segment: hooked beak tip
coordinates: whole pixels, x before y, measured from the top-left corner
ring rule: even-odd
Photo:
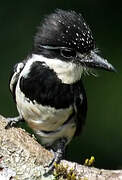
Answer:
[[[107,60],[100,57],[100,56],[93,52],[91,52],[92,62],[92,64],[94,67],[95,68],[103,69],[109,71],[113,72],[117,72],[117,71],[112,64],[110,64]]]
[[[113,72],[117,72],[116,68],[112,65],[110,63],[109,71]]]

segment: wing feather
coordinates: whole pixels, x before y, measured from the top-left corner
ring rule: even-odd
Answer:
[[[13,72],[11,74],[9,82],[9,85],[11,93],[15,101],[15,91],[16,87],[19,77],[19,76],[21,72],[24,67],[25,64],[24,61],[23,62],[15,64],[13,68]]]
[[[77,114],[76,117],[76,129],[75,136],[78,136],[82,130],[82,129],[85,124],[85,122],[87,114],[87,99],[85,90],[83,86],[82,81],[79,83],[81,84],[80,87],[80,93],[78,97],[76,97],[75,104],[75,108],[77,112],[75,113]]]

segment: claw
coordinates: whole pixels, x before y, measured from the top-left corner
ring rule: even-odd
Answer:
[[[45,168],[45,172],[44,175],[45,177],[52,173],[55,167],[55,164],[58,164],[62,158],[64,154],[65,148],[66,142],[67,144],[67,139],[65,138],[61,138],[63,139],[60,139],[54,143],[56,144],[53,145],[53,147],[51,147],[50,152],[54,154],[54,158],[51,163],[47,166],[43,167]]]
[[[54,155],[54,157],[52,161],[49,165],[44,167],[45,168],[45,172],[44,176],[47,176],[52,173],[55,167],[55,164],[58,164],[62,158],[63,157],[63,153],[61,152],[54,152],[52,149],[51,151]]]
[[[24,120],[18,116],[18,117],[11,118],[7,118],[7,122],[8,122],[5,128],[6,129],[8,129],[12,127],[17,127],[18,122],[23,122]]]

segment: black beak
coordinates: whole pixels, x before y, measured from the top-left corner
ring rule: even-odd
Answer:
[[[86,55],[84,58],[82,54],[81,57],[79,54],[80,60],[80,64],[81,62],[83,66],[84,65],[87,67],[95,68],[96,70],[96,68],[100,69],[104,69],[104,70],[116,72],[116,70],[110,63],[109,64],[107,60],[102,58],[94,52],[92,50],[90,54],[91,55]]]

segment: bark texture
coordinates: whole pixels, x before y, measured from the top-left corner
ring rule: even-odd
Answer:
[[[72,162],[71,162],[64,160],[61,161],[60,164],[56,165],[53,173],[47,176],[44,176],[45,171],[48,170],[48,166],[52,160],[53,158],[53,154],[47,150],[42,147],[36,140],[36,139],[20,128],[16,128],[12,127],[12,128],[6,130],[5,127],[7,123],[7,121],[4,117],[0,116],[0,180],[55,180],[89,180],[121,180],[122,178],[122,170],[106,170],[93,168],[85,166]]]

